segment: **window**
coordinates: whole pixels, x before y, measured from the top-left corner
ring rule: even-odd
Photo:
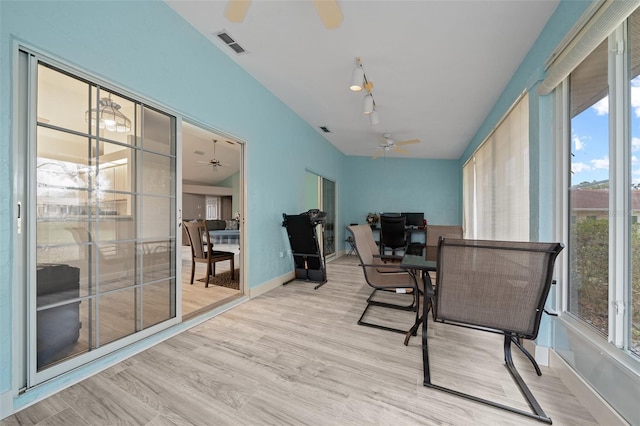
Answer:
[[[463,167],[463,200],[465,237],[469,238],[529,241],[529,119],[528,96],[524,95],[520,98],[494,131],[483,143]]]
[[[569,91],[567,112],[569,116],[571,153],[570,158],[571,181],[568,190],[569,218],[577,217],[576,222],[570,220],[568,256],[569,271],[566,310],[611,343],[633,355],[640,357],[640,231],[637,219],[640,209],[640,163],[637,157],[640,143],[640,11],[636,11],[628,18],[627,22],[600,44],[572,71],[568,79]]]
[[[607,41],[605,40],[572,72],[569,79],[570,87],[571,163],[571,185],[569,189],[569,214],[578,218],[569,230],[569,262],[570,266],[568,310],[605,336],[608,331],[608,290],[609,226],[608,216],[609,206],[609,130],[608,120],[609,90],[607,80]],[[603,219],[598,220],[596,215],[585,213],[599,210],[605,213]]]
[[[629,228],[631,275],[628,286],[622,289],[622,300],[628,300],[627,306],[631,308],[625,319],[626,329],[624,340],[628,341],[629,350],[640,357],[640,228],[636,217],[640,211],[640,161],[637,157],[640,151],[640,10],[636,10],[630,17],[628,25],[629,33],[630,60],[628,86],[630,93],[631,140],[627,141],[631,153],[627,158],[630,171],[629,199],[631,222]]]

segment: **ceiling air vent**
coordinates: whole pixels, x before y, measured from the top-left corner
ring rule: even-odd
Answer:
[[[216,34],[216,36],[220,39],[228,46],[237,54],[240,54],[245,53],[245,49],[240,46],[226,31],[221,31]]]
[[[318,127],[325,133],[330,133],[330,130],[327,128],[329,127],[323,126]]]

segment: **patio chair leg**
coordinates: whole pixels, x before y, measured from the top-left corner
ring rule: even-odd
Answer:
[[[374,289],[371,294],[367,300],[367,305],[357,323],[359,325],[361,325],[380,329],[388,331],[392,331],[397,333],[406,334],[407,330],[405,329],[398,329],[364,321],[364,318],[368,310],[372,306],[376,306],[406,311],[412,311],[415,307],[415,290],[414,293],[414,300],[408,305],[399,305],[391,303],[379,302],[372,300],[374,296],[378,289]]]
[[[525,413],[528,415],[541,421],[551,424],[551,420],[545,413],[535,398],[522,378],[517,371],[512,359],[511,348],[512,336],[508,335],[505,335],[504,342],[504,353],[506,366],[528,404],[533,412],[533,414]]]
[[[512,336],[511,338],[513,343],[518,347],[531,362],[538,376],[541,376],[542,374],[538,364],[535,359],[523,346],[518,340],[517,338]]]
[[[519,409],[464,393],[448,388],[431,383],[428,352],[427,322],[425,314],[423,324],[422,339],[424,386],[470,400],[531,418],[548,424],[552,424],[552,420],[547,416],[517,371],[513,362],[511,354],[511,335],[505,335],[504,344],[504,355],[506,366],[519,389],[529,405],[532,412],[527,412]]]
[[[424,376],[423,385],[429,387],[431,386],[430,375],[429,359],[428,352],[428,338],[427,334],[428,316],[426,313],[423,316],[422,342],[423,366],[423,372]]]

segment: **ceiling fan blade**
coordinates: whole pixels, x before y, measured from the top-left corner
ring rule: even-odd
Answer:
[[[399,153],[403,154],[407,154],[410,152],[402,148],[396,146],[396,147],[393,148],[393,151]]]
[[[317,13],[322,21],[325,28],[330,29],[334,29],[338,27],[341,23],[343,19],[343,15],[339,6],[336,0],[314,0],[314,3]]]
[[[376,152],[372,158],[374,160],[378,158],[384,151],[384,149],[383,151],[382,149],[377,152]]]
[[[396,142],[395,145],[400,145],[398,146],[413,144],[418,143],[421,141],[418,139],[412,139],[410,140],[403,141],[399,142]]]
[[[210,164],[210,161],[196,161],[197,163],[202,164],[206,164],[206,165]]]
[[[251,0],[229,0],[225,9],[225,17],[230,21],[235,23],[239,23],[243,21],[247,13],[249,7],[251,3]]]

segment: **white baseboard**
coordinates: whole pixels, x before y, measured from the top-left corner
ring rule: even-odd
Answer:
[[[549,356],[550,348],[544,346],[540,346],[536,345],[534,341],[524,339],[522,343],[526,350],[533,355],[538,365],[543,366],[549,366]]]
[[[293,270],[279,277],[273,279],[264,283],[258,287],[249,289],[249,297],[253,298],[272,290],[282,285],[282,284],[295,278],[295,274]]]
[[[599,423],[605,425],[627,425],[628,423],[586,382],[578,375],[572,367],[568,364],[552,349],[544,346],[539,346],[530,340],[524,340],[523,345],[530,353],[534,354],[537,363],[541,366],[546,366],[552,368],[566,387],[574,394],[578,400]]]
[[[549,350],[549,361],[550,366],[556,373],[560,379],[599,424],[606,425],[629,425],[586,381],[581,378],[573,368],[568,364],[553,350]]]
[[[0,420],[1,420],[13,414],[13,396],[11,391],[7,391],[0,394]]]

